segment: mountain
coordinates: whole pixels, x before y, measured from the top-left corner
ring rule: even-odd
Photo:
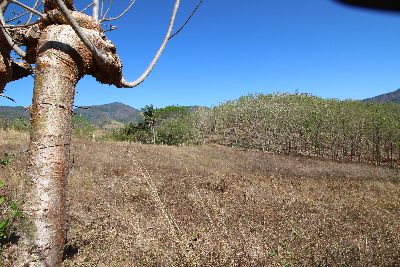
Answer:
[[[14,121],[20,118],[21,118],[26,121],[29,121],[29,112],[23,107],[19,106],[15,107],[5,106],[0,106],[0,119],[6,120],[9,121]]]
[[[91,123],[98,126],[102,126],[110,124],[124,124],[132,122],[137,122],[141,120],[140,110],[136,109],[124,104],[117,102],[113,103],[93,106],[87,109],[75,109],[76,115],[82,117]]]
[[[124,104],[116,102],[116,103],[105,104],[103,105],[92,106],[86,109],[76,108],[74,111],[77,116],[80,116],[86,120],[90,123],[101,128],[114,128],[130,122],[137,122],[141,120],[140,110],[136,109]],[[25,121],[29,121],[29,112],[23,107],[18,107],[0,106],[0,120],[14,121],[20,118],[24,119]]]
[[[400,89],[397,90],[389,93],[388,93],[376,96],[371,98],[365,99],[364,98],[363,102],[368,102],[387,103],[400,103]]]
[[[117,102],[112,103],[100,105],[91,106],[88,108],[76,108],[74,112],[76,116],[80,116],[86,120],[90,123],[100,128],[105,129],[113,129],[122,127],[125,124],[132,122],[137,122],[141,121],[141,111],[130,106]],[[21,118],[28,122],[29,120],[29,112],[23,107],[16,107],[0,106],[0,120],[4,120],[13,121]],[[187,106],[188,111],[192,112],[201,107],[199,106]]]

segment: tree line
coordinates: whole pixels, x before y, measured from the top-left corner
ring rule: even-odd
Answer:
[[[224,145],[233,146],[249,149],[255,149],[284,154],[294,154],[330,158],[334,160],[347,160],[374,163],[378,165],[385,163],[392,166],[399,162],[400,156],[400,104],[389,104],[367,103],[351,100],[324,99],[307,94],[258,94],[245,96],[233,101],[228,101],[211,109],[198,110],[196,115],[197,128],[204,140],[210,140]]]

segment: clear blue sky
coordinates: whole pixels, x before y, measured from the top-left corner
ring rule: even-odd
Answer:
[[[171,41],[154,71],[142,85],[133,89],[122,89],[98,84],[93,78],[87,77],[81,80],[77,88],[76,105],[92,105],[119,101],[137,108],[151,103],[159,107],[173,104],[210,106],[251,93],[292,92],[297,90],[324,97],[360,99],[392,91],[400,87],[400,15],[355,9],[339,5],[331,0],[251,0],[247,1],[217,0],[204,0],[204,4],[182,33]],[[133,80],[145,69],[160,44],[166,29],[174,0],[137,0],[136,5],[125,17],[114,24],[121,28],[107,35],[117,46],[124,65],[124,73],[128,80]],[[32,77],[8,85],[6,93],[17,101],[17,105],[30,105],[33,86]],[[196,0],[183,0],[177,24],[182,23],[195,5]],[[116,1],[115,12],[129,1]],[[0,105],[12,105],[12,103],[0,98]]]

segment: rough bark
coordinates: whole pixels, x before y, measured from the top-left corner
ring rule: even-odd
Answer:
[[[104,82],[113,80],[112,74],[121,73],[122,65],[116,55],[114,46],[104,39],[100,27],[91,18],[82,14],[74,13],[85,33],[96,45],[112,55],[114,59],[111,65],[98,66],[95,58],[81,41],[72,27],[68,25],[53,11],[48,11],[49,21],[44,21],[41,27],[40,37],[34,49],[36,56],[32,63],[36,63],[34,94],[31,110],[31,121],[32,129],[30,145],[30,158],[28,174],[33,186],[27,211],[32,222],[32,226],[25,238],[24,242],[28,252],[24,257],[24,263],[28,266],[60,266],[66,237],[66,216],[65,199],[67,180],[70,162],[69,157],[70,149],[74,95],[76,85],[80,78],[87,74],[91,74],[98,79],[109,79]]]
[[[30,198],[29,214],[33,223],[30,244],[32,248],[30,259],[26,259],[27,266],[61,266],[61,262],[64,246],[66,231],[66,212],[65,208],[66,178],[69,170],[73,104],[76,84],[83,74],[83,67],[78,48],[80,45],[73,31],[66,25],[48,27],[39,42],[39,51],[36,62],[34,91],[31,120],[32,129],[30,145],[30,151],[29,174],[33,187]]]

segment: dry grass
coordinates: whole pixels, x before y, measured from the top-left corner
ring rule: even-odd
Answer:
[[[100,142],[75,140],[73,148],[74,165],[69,180],[70,227],[67,251],[64,266],[400,266],[400,183],[395,170],[360,164],[342,163],[298,157],[288,157],[256,152],[246,152],[218,146],[169,147],[110,142]],[[26,159],[21,155],[9,166],[0,170],[0,175],[8,182],[11,196],[23,201],[24,180],[22,171]],[[21,150],[27,141],[17,142],[11,137],[7,143],[3,136],[0,153]],[[11,246],[4,253],[11,253],[15,246]]]

